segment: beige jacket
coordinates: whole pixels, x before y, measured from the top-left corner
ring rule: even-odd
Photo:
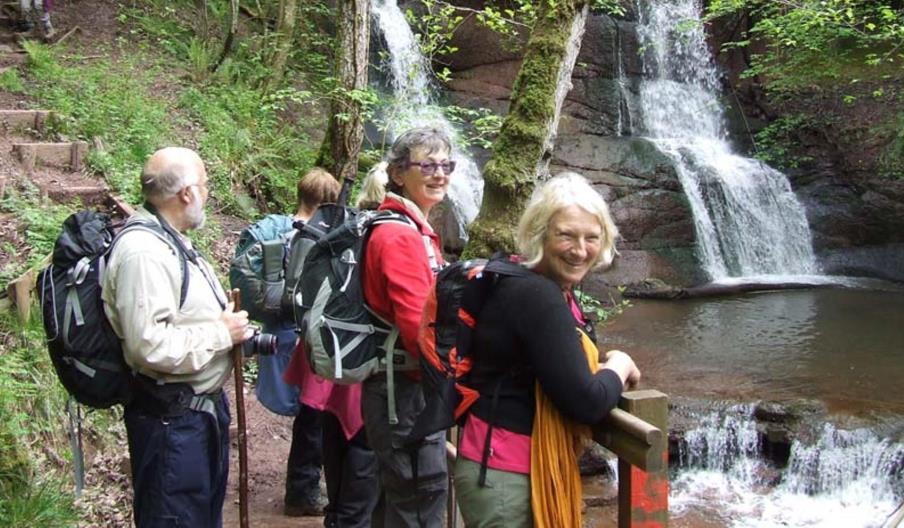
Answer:
[[[125,234],[116,244],[110,256],[103,282],[104,309],[114,330],[123,341],[124,358],[127,364],[141,373],[166,382],[188,382],[197,394],[208,393],[220,389],[231,373],[230,351],[232,344],[228,328],[220,319],[226,295],[210,265],[200,257],[197,265],[186,261],[189,285],[184,305],[179,308],[182,281],[180,259],[172,247],[152,232],[136,230]],[[141,207],[135,215],[156,220],[154,216]],[[192,248],[187,238],[182,238],[187,247]]]

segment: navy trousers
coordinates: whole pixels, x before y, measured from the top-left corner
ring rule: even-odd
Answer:
[[[285,503],[298,506],[315,504],[319,501],[320,493],[320,481],[322,461],[322,418],[323,412],[301,403],[299,411],[293,422],[292,439],[287,464]]]
[[[134,496],[133,506],[136,528],[172,528],[176,527],[217,528],[222,527],[222,511],[226,490],[229,462],[229,444],[228,429],[230,418],[227,399],[224,393],[215,407],[216,416],[205,412],[188,410],[179,416],[165,417],[151,415],[134,406],[127,407],[124,414],[129,446]]]

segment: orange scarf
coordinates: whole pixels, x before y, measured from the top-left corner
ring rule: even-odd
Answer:
[[[531,440],[531,502],[535,528],[582,527],[582,487],[578,464],[578,457],[591,434],[589,427],[575,423],[563,417],[542,390],[538,381],[535,390],[536,408]],[[595,373],[599,369],[597,348],[587,335],[579,330],[581,341],[591,372]]]

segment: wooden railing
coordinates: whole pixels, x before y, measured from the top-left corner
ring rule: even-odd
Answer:
[[[617,409],[613,410],[605,421],[594,428],[594,440],[618,456],[618,528],[665,528],[668,524],[668,397],[656,390],[642,390],[623,393]]]
[[[618,528],[666,528],[668,524],[668,399],[665,394],[654,390],[624,392],[617,408],[613,410],[604,422],[593,428],[593,440],[618,455]],[[457,509],[450,471],[449,494],[446,527],[453,528],[463,526]],[[451,467],[456,457],[456,448],[451,442],[447,442],[447,453]]]

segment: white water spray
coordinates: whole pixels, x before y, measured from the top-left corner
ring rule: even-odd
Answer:
[[[644,54],[644,79],[640,88],[641,134],[648,136],[673,161],[693,212],[700,256],[704,268],[712,279],[756,275],[818,274],[818,268],[812,250],[811,236],[804,212],[784,175],[761,162],[734,154],[728,142],[723,120],[723,109],[718,97],[721,88],[700,21],[700,0],[640,0],[638,34]]]
[[[779,470],[759,454],[760,443],[752,413],[752,405],[737,406],[699,418],[700,427],[686,432],[685,443],[679,446],[679,469],[671,484],[670,505],[673,514],[714,510],[712,514],[721,518],[727,526],[748,528],[785,527],[834,527],[855,528],[880,527],[889,513],[895,510],[904,493],[904,445],[880,437],[866,429],[843,430],[827,423],[812,444],[793,441],[787,467]]]
[[[430,76],[430,67],[421,52],[417,40],[396,0],[375,0],[372,4],[371,12],[386,41],[389,53],[388,64],[391,73],[395,104],[383,117],[390,140],[413,126],[432,126],[444,130],[454,141],[460,134],[433,102],[434,89]],[[451,180],[449,194],[462,236],[466,237],[466,226],[477,217],[481,203],[483,188],[483,181],[476,164],[464,149],[456,149],[452,154],[452,159],[456,161],[457,167]]]

